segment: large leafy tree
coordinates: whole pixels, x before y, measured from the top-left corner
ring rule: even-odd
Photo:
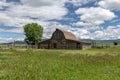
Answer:
[[[42,39],[43,31],[43,27],[41,26],[36,23],[31,23],[24,25],[24,31],[26,36],[25,40],[27,44],[32,45],[38,45],[38,44]]]

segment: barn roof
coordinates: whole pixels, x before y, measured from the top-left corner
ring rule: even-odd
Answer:
[[[77,41],[77,39],[75,35],[70,32],[59,29],[55,29],[58,30],[62,32],[63,32],[63,33],[65,37],[65,39]]]

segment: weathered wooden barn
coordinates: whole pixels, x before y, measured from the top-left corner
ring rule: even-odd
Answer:
[[[76,37],[74,37],[76,36],[71,33],[63,30],[57,29],[56,30],[52,35],[51,39],[50,39],[40,42],[38,47],[40,48],[53,49],[82,49],[91,48],[91,43],[82,42],[78,41]]]

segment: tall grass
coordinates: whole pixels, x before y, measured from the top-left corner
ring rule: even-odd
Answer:
[[[115,48],[103,49],[98,49],[80,50],[43,50],[45,49],[39,50],[14,50],[4,51],[0,51],[0,80],[120,80],[120,51],[119,53],[120,48],[118,47],[113,47]],[[100,54],[101,52],[102,54],[102,55]]]

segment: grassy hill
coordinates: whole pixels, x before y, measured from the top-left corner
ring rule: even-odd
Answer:
[[[0,53],[0,80],[120,80],[120,47],[110,47],[112,48],[96,49],[97,48],[86,50],[57,50],[35,49],[37,50],[27,49],[7,50],[5,51],[1,50]]]

